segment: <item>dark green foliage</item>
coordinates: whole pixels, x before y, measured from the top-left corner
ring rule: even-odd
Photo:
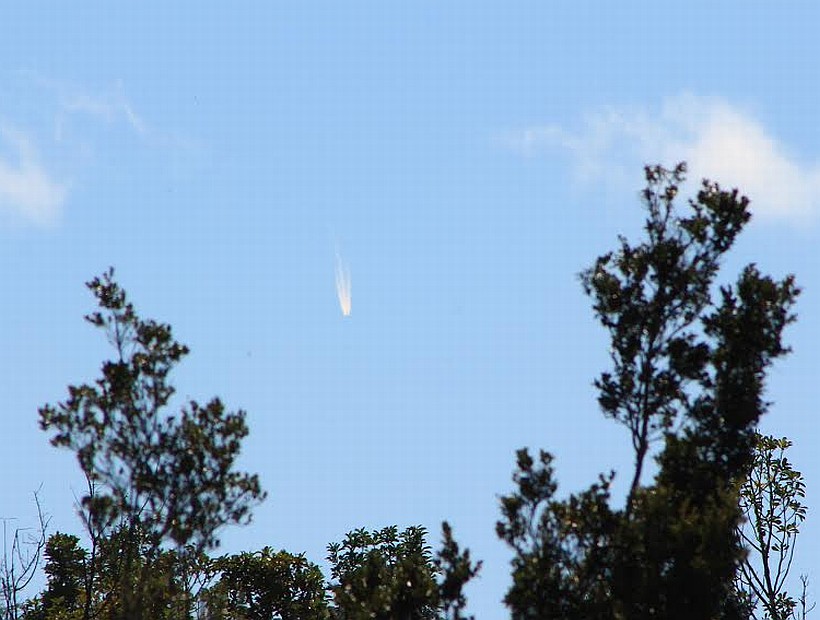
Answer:
[[[49,538],[46,550],[46,565],[47,585],[43,593],[28,603],[24,620],[86,620],[92,618],[155,618],[168,619],[187,618],[190,607],[189,592],[183,573],[191,562],[188,555],[181,556],[174,551],[166,550],[151,555],[144,538],[129,529],[120,529],[100,541],[100,545],[92,552],[80,546],[77,536],[57,533]]]
[[[81,515],[92,545],[87,583],[112,588],[102,596],[109,617],[161,617],[146,599],[150,592],[170,592],[176,588],[164,545],[173,545],[176,556],[195,554],[217,545],[216,531],[225,524],[248,522],[252,504],[264,498],[257,476],[234,471],[242,440],[248,434],[244,411],[228,412],[216,397],[203,406],[193,401],[173,415],[166,410],[175,390],[168,381],[171,370],[188,352],[188,348],[174,340],[170,326],[140,318],[110,271],[88,283],[101,309],[85,318],[93,325],[104,330],[116,353],[113,359],[102,364],[102,376],[93,383],[68,387],[69,398],[56,406],[46,405],[39,410],[42,429],[53,433],[51,444],[73,450],[88,481],[88,491],[81,499]]]
[[[45,571],[47,578],[47,586],[42,598],[42,608],[46,618],[52,614],[52,610],[59,609],[69,612],[73,612],[82,608],[84,601],[86,570],[88,555],[87,551],[79,546],[79,537],[58,532],[51,536],[46,544],[45,555],[46,560]]]
[[[473,563],[470,558],[470,553],[468,549],[461,551],[457,543],[452,536],[452,528],[445,521],[442,525],[442,547],[439,551],[434,562],[439,574],[439,604],[446,618],[457,620],[465,619],[462,613],[467,604],[463,589],[466,584],[478,575],[482,562]]]
[[[138,528],[124,526],[112,532],[106,537],[99,540],[94,564],[90,566],[89,578],[92,584],[89,617],[100,615],[105,618],[134,620],[158,618],[169,619],[182,617],[188,606],[188,596],[180,572],[184,569],[187,557],[184,551],[156,549],[153,545],[151,538]]]
[[[326,598],[324,577],[318,566],[310,562],[302,555],[293,555],[284,551],[274,552],[268,546],[257,552],[225,556],[214,561],[212,567],[219,575],[218,583],[210,591],[207,598],[210,617],[228,620],[329,620],[330,614]]]
[[[772,361],[788,352],[781,339],[783,328],[795,319],[790,310],[799,292],[791,276],[779,282],[760,274],[753,264],[745,268],[734,286],[722,286],[715,301],[712,294],[721,259],[749,219],[748,200],[705,180],[686,217],[677,216],[673,204],[686,169],[682,164],[671,172],[658,167],[646,168],[647,187],[642,196],[648,212],[645,241],[634,246],[621,237],[619,251],[602,256],[580,277],[599,321],[610,332],[612,368],[595,381],[602,411],[628,428],[636,460],[625,505],[620,511],[611,507],[608,475],[586,491],[558,501],[550,456],[543,452],[537,464],[525,450],[518,453],[517,492],[503,499],[498,534],[514,548],[513,585],[505,598],[514,618],[624,618],[743,618],[749,615],[732,583],[743,553],[734,534],[741,521],[736,488],[751,466],[755,427],[768,405],[763,399],[765,372]],[[658,466],[653,485],[642,482],[647,457],[655,457]]]
[[[178,545],[215,546],[217,529],[224,524],[248,521],[251,503],[263,497],[257,477],[232,470],[247,430],[244,412],[227,413],[218,398],[202,406],[193,400],[175,416],[164,411],[174,391],[168,380],[170,371],[189,351],[173,339],[170,326],[139,318],[110,271],[88,283],[102,310],[85,317],[91,324],[104,330],[115,349],[116,357],[102,365],[102,377],[94,383],[69,387],[69,399],[55,407],[47,404],[40,411],[42,429],[54,432],[52,444],[76,451],[81,468],[95,488],[81,500],[95,528],[107,527],[122,519],[138,524],[156,546],[166,539]]]
[[[437,571],[429,547],[425,541],[426,530],[422,527],[410,527],[400,533],[396,525],[372,532],[362,529],[350,532],[341,543],[328,545],[328,560],[331,565],[331,590],[335,605],[333,617],[346,620],[362,620],[374,618],[378,620],[430,620],[438,618],[438,586],[436,582]]]
[[[514,477],[519,492],[501,499],[503,519],[497,525],[497,534],[515,550],[513,562],[513,583],[506,598],[515,618],[594,618],[617,617],[608,615],[612,573],[609,568],[612,556],[611,542],[616,528],[616,519],[608,505],[610,477],[603,478],[586,492],[561,502],[553,498],[557,489],[551,455],[542,451],[537,463],[525,449],[517,453],[518,469]]]

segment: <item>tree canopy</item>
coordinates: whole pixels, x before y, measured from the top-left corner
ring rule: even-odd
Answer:
[[[597,258],[579,277],[597,318],[610,337],[610,365],[593,381],[602,414],[626,429],[634,459],[626,477],[625,497],[613,497],[614,471],[603,473],[586,489],[560,497],[553,455],[546,451],[518,450],[512,491],[501,498],[501,516],[495,532],[512,549],[511,584],[504,600],[513,620],[766,619],[804,618],[811,610],[805,576],[799,597],[788,594],[787,583],[800,525],[806,517],[805,481],[785,455],[791,440],[762,435],[757,426],[770,405],[764,396],[771,363],[789,353],[783,331],[795,320],[794,305],[800,292],[792,275],[776,280],[751,263],[732,276],[724,273],[723,260],[751,218],[747,198],[705,180],[694,198],[679,209],[677,197],[687,169],[681,164],[673,169],[647,167],[642,202],[647,213],[641,241],[619,237],[616,249]],[[110,270],[87,283],[99,308],[84,318],[104,333],[115,351],[94,382],[68,386],[67,400],[40,408],[40,423],[55,447],[73,450],[88,487],[77,503],[83,532],[47,534],[48,521],[37,502],[40,527],[27,544],[18,530],[0,563],[2,620],[182,620],[457,620],[466,618],[466,585],[479,574],[481,564],[456,542],[449,524],[443,523],[441,548],[434,552],[425,526],[355,529],[327,547],[327,573],[304,555],[266,545],[257,550],[213,557],[223,526],[249,523],[254,505],[266,498],[257,475],[236,470],[242,442],[249,432],[244,411],[229,411],[218,398],[177,404],[170,373],[190,351],[174,339],[170,325],[141,318]],[[46,581],[42,592],[25,600],[24,593],[43,557]]]

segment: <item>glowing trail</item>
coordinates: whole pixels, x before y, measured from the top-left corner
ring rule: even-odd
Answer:
[[[341,310],[344,316],[349,316],[351,312],[351,280],[349,268],[343,261],[337,249],[336,253],[335,274],[335,282],[337,294]]]

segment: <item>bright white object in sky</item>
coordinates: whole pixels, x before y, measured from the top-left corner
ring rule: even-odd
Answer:
[[[335,282],[337,294],[341,310],[344,316],[349,316],[351,312],[351,280],[349,268],[343,261],[337,248],[336,252],[335,275]]]

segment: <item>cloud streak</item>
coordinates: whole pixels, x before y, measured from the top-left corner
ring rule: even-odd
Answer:
[[[0,212],[12,215],[39,226],[49,226],[55,224],[58,219],[67,194],[67,187],[52,179],[40,161],[32,141],[22,132],[8,125],[0,123],[0,144],[8,155],[0,155]]]
[[[335,284],[338,299],[343,316],[349,316],[351,312],[351,280],[349,268],[342,259],[337,248],[335,259]]]
[[[670,166],[682,160],[688,161],[691,179],[709,178],[727,187],[737,187],[752,200],[752,210],[762,219],[803,223],[820,215],[820,161],[804,162],[799,160],[752,115],[722,99],[685,94],[665,100],[658,111],[638,107],[602,108],[585,116],[580,130],[570,131],[556,125],[534,126],[506,133],[501,139],[507,146],[526,156],[533,156],[545,150],[563,149],[572,159],[577,178],[583,183],[614,182],[620,185],[627,179],[634,179],[642,164],[659,162]]]
[[[124,93],[122,82],[118,81],[110,88],[104,91],[92,92],[65,81],[57,80],[46,77],[32,71],[23,71],[22,73],[35,84],[55,95],[60,110],[66,114],[79,114],[89,116],[109,123],[123,122],[139,135],[144,137],[149,131],[149,127],[142,117],[138,114]]]

